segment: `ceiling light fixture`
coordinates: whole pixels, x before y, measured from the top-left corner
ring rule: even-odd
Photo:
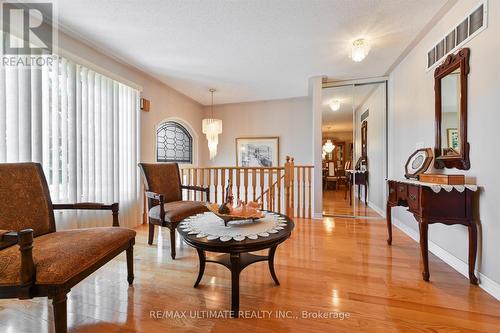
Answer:
[[[354,62],[361,62],[368,54],[370,50],[370,48],[368,43],[365,39],[361,38],[356,40],[355,40],[352,45],[351,53],[351,57]]]
[[[214,89],[208,89],[211,94],[211,114],[210,118],[204,119],[202,121],[202,131],[206,136],[208,141],[209,155],[211,160],[216,156],[217,152],[218,139],[218,135],[222,133],[222,120],[214,118],[213,103],[213,95],[216,90]]]
[[[332,152],[334,150],[335,146],[330,139],[328,139],[323,146],[324,151],[328,154]]]
[[[336,99],[329,103],[329,105],[332,111],[334,111],[334,112],[339,110],[340,108],[340,101]]]

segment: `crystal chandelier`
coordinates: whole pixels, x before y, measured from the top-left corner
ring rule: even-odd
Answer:
[[[217,152],[218,139],[218,135],[222,133],[222,120],[214,118],[213,105],[213,95],[216,90],[214,89],[208,89],[211,94],[211,118],[205,119],[202,120],[202,131],[206,136],[208,142],[209,154],[211,160],[216,156]]]
[[[331,140],[329,139],[328,139],[323,146],[324,151],[328,154],[332,152],[333,151],[335,147]]]

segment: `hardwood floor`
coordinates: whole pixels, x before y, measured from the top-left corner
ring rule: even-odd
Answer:
[[[354,216],[354,202],[356,202],[356,216],[379,217],[381,216],[374,210],[366,205],[363,201],[359,200],[356,195],[353,198],[353,205],[349,205],[349,194],[347,194],[347,199],[345,199],[345,194],[343,185],[339,189],[335,190],[331,190],[331,189],[323,191],[323,214],[328,215],[341,215]]]
[[[276,256],[276,271],[282,286],[274,285],[265,262],[246,267],[241,276],[241,311],[279,311],[299,318],[275,319],[276,312],[272,313],[271,318],[210,319],[190,317],[189,311],[221,311],[230,309],[230,272],[223,267],[208,263],[199,289],[192,288],[197,275],[198,261],[195,250],[178,241],[177,248],[178,258],[174,261],[170,258],[168,233],[163,229],[152,247],[147,245],[147,226],[139,226],[135,252],[135,281],[132,289],[127,286],[125,254],[112,261],[73,289],[69,295],[68,320],[71,332],[307,332],[500,332],[500,303],[476,286],[469,285],[468,280],[435,257],[430,254],[431,283],[422,282],[418,244],[395,228],[393,247],[386,246],[386,229],[384,220],[375,220],[325,218],[321,220],[296,220],[296,227],[291,238],[279,247]],[[52,332],[52,312],[47,299],[29,300],[0,300],[0,332]],[[179,310],[186,311],[187,318],[151,319],[151,311],[163,311]],[[344,313],[344,319],[301,318],[302,311],[307,311],[311,315],[333,311]]]

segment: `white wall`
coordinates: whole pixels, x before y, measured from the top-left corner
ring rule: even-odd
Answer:
[[[482,283],[489,283],[490,287],[483,288],[499,288],[500,278],[500,266],[497,261],[500,256],[499,240],[500,236],[500,212],[498,206],[500,195],[500,175],[498,171],[498,144],[497,135],[500,122],[500,101],[499,97],[500,81],[500,67],[497,60],[500,49],[500,1],[489,1],[489,27],[465,45],[471,49],[468,91],[468,140],[470,144],[470,157],[471,167],[469,171],[446,170],[446,172],[461,173],[476,178],[478,185],[483,187],[480,196],[480,234],[478,267],[482,275]],[[434,88],[433,71],[425,72],[427,50],[433,45],[466,16],[471,9],[478,5],[478,1],[464,0],[457,3],[450,10],[394,70],[390,75],[390,106],[389,129],[390,155],[389,175],[393,177],[403,177],[405,161],[415,149],[417,143],[422,142],[428,147],[434,147]],[[467,263],[467,229],[462,226],[447,226],[436,224],[430,226],[429,239],[457,262]],[[394,209],[394,217],[403,222],[403,227],[413,232],[417,232],[417,225],[412,216],[404,208]],[[500,297],[500,289],[496,289],[497,297]]]
[[[155,126],[161,121],[166,118],[173,117],[179,118],[190,124],[194,131],[195,137],[201,138],[201,130],[202,108],[200,104],[166,85],[145,73],[123,63],[61,32],[59,34],[59,48],[72,54],[77,55],[74,59],[77,63],[80,58],[102,68],[106,71],[121,77],[138,85],[144,87],[141,96],[151,101],[151,107],[149,112],[141,112],[141,161],[146,162],[155,162]],[[202,154],[200,146],[199,157],[195,156],[195,160],[200,160]]]
[[[287,99],[218,105],[214,106],[214,117],[223,120],[223,132],[219,137],[218,152],[216,157],[211,161],[208,156],[208,150],[205,150],[204,155],[205,166],[236,166],[235,138],[242,137],[279,136],[280,150],[279,164],[283,165],[287,155],[295,157],[295,164],[312,164],[312,156],[310,151],[312,135],[310,100],[306,97]],[[203,111],[206,117],[210,117],[210,107],[206,106]],[[207,138],[203,136],[201,141],[203,146],[207,146]]]
[[[368,204],[379,213],[385,211],[386,195],[386,184],[385,182],[386,172],[386,89],[385,84],[378,84],[373,86],[374,88],[367,100],[356,110],[356,149],[354,161],[355,164],[361,155],[361,116],[365,111],[369,110],[369,115],[366,119],[367,123],[367,146],[369,179],[368,194]],[[364,187],[361,187],[362,193],[362,200],[364,200]]]

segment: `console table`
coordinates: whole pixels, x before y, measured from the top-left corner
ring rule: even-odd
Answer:
[[[425,281],[429,281],[430,277],[428,263],[428,225],[435,223],[442,223],[446,225],[460,224],[468,227],[469,237],[469,279],[471,284],[479,284],[474,272],[477,249],[477,229],[475,219],[473,213],[473,201],[477,186],[473,185],[442,185],[425,183],[411,180],[388,180],[389,193],[387,203],[387,212],[386,212],[388,235],[387,244],[392,245],[392,230],[391,211],[392,207],[399,206],[408,207],[408,211],[413,214],[419,225],[421,254],[424,266],[424,270],[422,274]]]
[[[364,199],[365,205],[368,205],[367,201],[368,185],[368,171],[352,170],[345,170],[347,179],[347,186],[345,189],[345,197],[348,190],[350,199],[349,203],[352,205],[352,187],[356,185],[358,186],[358,200],[362,201],[361,200],[361,185],[363,185],[365,190],[364,191]]]

